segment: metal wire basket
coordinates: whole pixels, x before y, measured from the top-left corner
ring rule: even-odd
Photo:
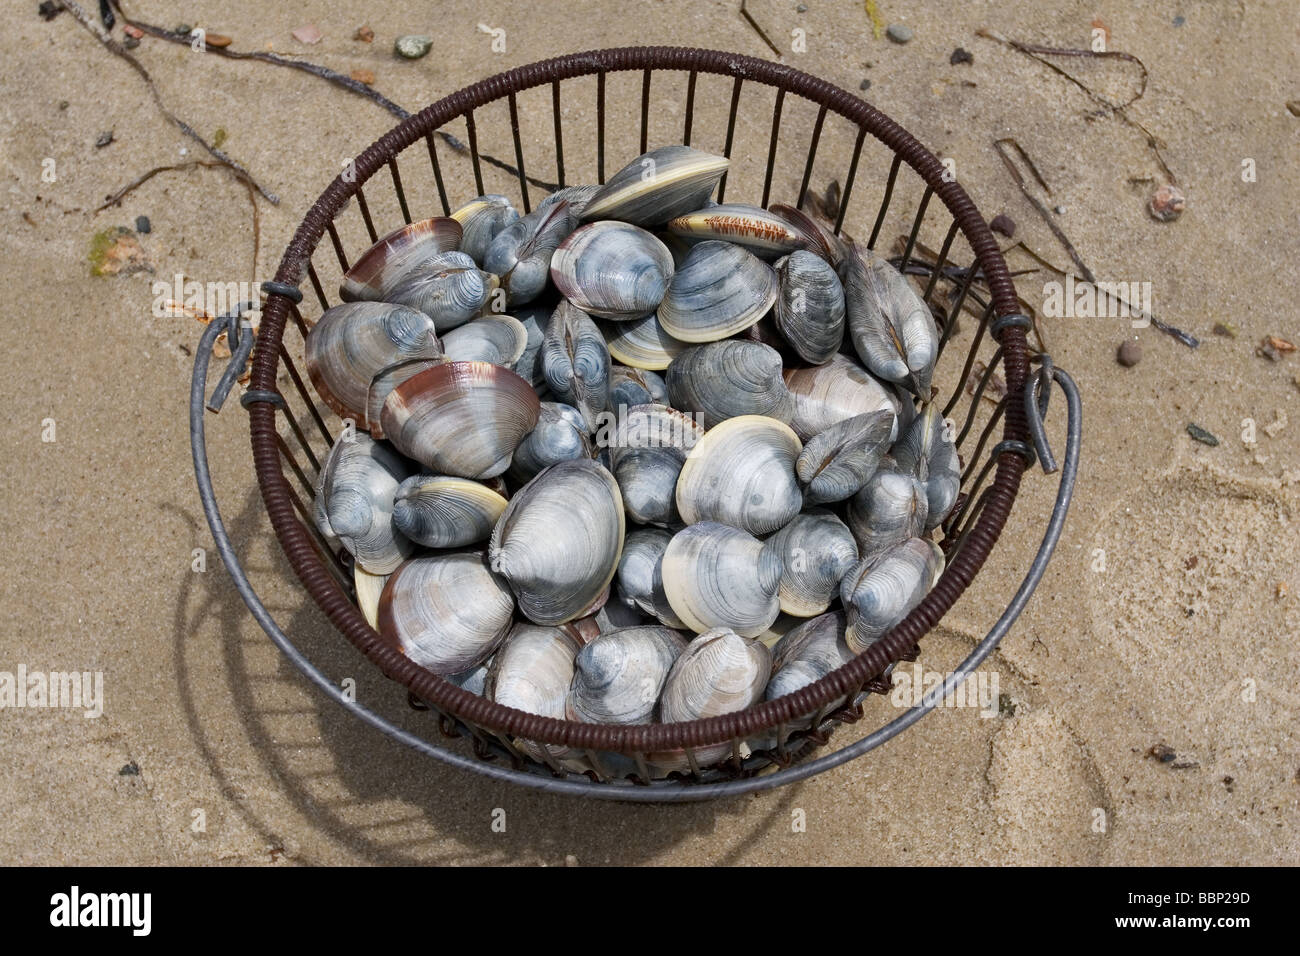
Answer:
[[[857,96],[781,64],[716,51],[646,46],[564,56],[511,70],[449,95],[407,119],[360,154],[307,211],[269,284],[256,341],[239,309],[210,324],[198,349],[191,398],[192,441],[201,498],[221,556],[257,621],[299,670],[353,714],[396,739],[449,764],[549,791],[625,800],[678,801],[764,790],[811,776],[864,753],[894,736],[933,708],[985,659],[1014,622],[1041,577],[1061,531],[1075,479],[1080,441],[1080,402],[1071,379],[1028,341],[1031,322],[1019,309],[1011,277],[986,222],[943,164],[897,124]],[[679,142],[723,153],[732,161],[718,194],[805,203],[811,184],[835,179],[843,186],[834,225],[875,249],[888,227],[900,226],[892,264],[919,279],[942,332],[942,348],[965,339],[965,356],[944,357],[934,379],[952,390],[943,410],[954,422],[964,466],[962,496],[942,528],[947,567],[934,589],[902,623],[851,662],[796,693],[725,716],[676,724],[604,726],[542,718],[495,704],[424,670],[381,639],[357,610],[347,565],[320,537],[310,517],[311,476],[333,443],[329,416],[306,387],[297,365],[311,314],[332,305],[328,294],[354,255],[401,221],[445,213],[476,194],[506,193],[527,212],[543,193],[576,182],[605,182],[607,153],[617,166],[653,146]],[[203,416],[211,345],[226,330],[235,354],[206,407],[218,410],[252,352],[251,382],[240,400],[249,413],[254,466],[270,521],[290,564],[309,594],[348,641],[408,692],[411,705],[431,712],[442,735],[467,739],[471,747],[416,736],[349,698],[300,651],[259,600],[225,530],[208,473]],[[1068,399],[1067,447],[1057,497],[1039,552],[988,635],[944,683],[894,720],[848,745],[813,758],[837,724],[860,720],[864,695],[888,690],[891,666],[918,653],[918,642],[955,603],[989,557],[1012,509],[1024,471],[1038,459],[1049,473],[1058,469],[1042,427],[1054,381]],[[530,760],[513,742],[517,737],[584,751],[593,770],[580,775]],[[681,750],[691,771],[653,780],[646,755]],[[565,104],[570,114],[594,112],[595,143],[565,141]],[[729,757],[714,767],[700,767],[695,754],[728,743]],[[1000,376],[1006,392],[995,404],[981,399]],[[977,316],[977,326],[958,329],[964,311]],[[308,281],[315,305],[304,304],[303,281]],[[923,233],[942,237],[932,253]]]

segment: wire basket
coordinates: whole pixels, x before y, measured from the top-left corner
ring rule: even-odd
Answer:
[[[858,97],[788,66],[723,52],[646,46],[573,54],[514,69],[461,90],[412,115],[360,154],[307,211],[270,282],[255,343],[240,309],[210,325],[197,352],[191,404],[194,457],[203,505],[223,559],[256,619],[293,663],[326,693],[382,732],[444,762],[545,790],[628,800],[677,801],[762,790],[802,779],[854,758],[897,734],[934,707],[990,653],[1017,617],[1046,567],[1065,518],[1077,468],[1081,407],[1071,379],[1027,340],[1033,324],[1020,310],[1011,277],[984,219],[942,163],[892,120]],[[332,445],[331,414],[318,405],[298,369],[310,319],[333,304],[329,293],[354,256],[400,223],[445,213],[480,193],[505,193],[527,213],[544,194],[567,184],[605,181],[607,155],[615,168],[650,148],[674,142],[722,153],[732,161],[716,198],[793,202],[803,208],[812,188],[834,179],[842,186],[834,226],[874,249],[898,226],[891,263],[918,278],[941,330],[941,358],[934,380],[952,391],[936,397],[953,421],[963,462],[962,495],[942,529],[947,566],[936,586],[904,621],[848,664],[793,694],[724,716],[673,724],[606,726],[543,718],[499,705],[462,689],[409,660],[371,629],[356,606],[347,556],[333,553],[311,521],[312,475]],[[251,351],[251,381],[241,400],[249,413],[254,466],[270,521],[290,564],[309,594],[348,641],[406,691],[412,706],[430,711],[442,736],[467,738],[470,748],[415,735],[350,699],[301,653],[259,600],[226,533],[208,474],[203,414],[210,345],[228,329],[234,355],[207,408],[219,409]],[[1068,399],[1067,447],[1057,499],[1037,556],[989,634],[941,686],[894,720],[848,745],[812,758],[838,724],[858,721],[866,694],[888,691],[893,664],[917,657],[919,641],[958,600],[988,558],[1011,512],[1024,471],[1037,460],[1057,470],[1042,424],[1054,381]],[[531,759],[516,745],[519,738],[581,751],[592,769],[581,775]],[[686,770],[655,780],[648,757],[671,752],[683,756]],[[565,138],[566,115],[594,119],[595,143]],[[696,758],[721,746],[728,757],[708,768]],[[943,239],[927,248],[922,234]],[[304,302],[304,281],[315,302]]]

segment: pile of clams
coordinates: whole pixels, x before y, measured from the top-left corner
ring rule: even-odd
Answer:
[[[940,342],[932,314],[910,282],[884,260],[793,207],[710,202],[729,161],[685,146],[668,146],[637,158],[602,186],[563,187],[524,216],[502,195],[479,196],[449,215],[411,224],[379,240],[343,277],[340,304],[325,311],[306,339],[306,364],[316,391],[333,412],[356,423],[331,449],[318,477],[314,519],[327,541],[352,555],[358,605],[384,639],[420,665],[500,704],[552,718],[611,724],[688,721],[733,712],[798,690],[832,672],[888,632],[921,601],[943,570],[943,555],[931,536],[959,498],[960,460],[930,386]],[[658,773],[705,765],[731,754],[726,743],[711,751],[647,755]],[[585,756],[559,746],[519,740],[518,748],[555,768],[585,769]]]

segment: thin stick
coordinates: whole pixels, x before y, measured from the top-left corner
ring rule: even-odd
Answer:
[[[780,50],[771,40],[766,33],[759,25],[748,11],[746,7],[747,0],[741,0],[740,7],[740,14],[772,51],[777,58],[781,59],[783,56]]]
[[[1011,138],[1005,138],[994,141],[994,148],[1024,196],[1031,203],[1083,275],[1090,282],[1095,282],[1095,278],[1071,242],[1052,217],[1045,204],[1030,192],[1024,179],[1005,147],[1010,144],[1026,162],[1037,180],[1050,195],[1050,189],[1033,163],[1018,142]]]

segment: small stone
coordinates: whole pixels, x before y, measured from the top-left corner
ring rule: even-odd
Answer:
[[[1172,763],[1176,758],[1176,753],[1174,749],[1162,743],[1157,743],[1151,747],[1147,753],[1147,756],[1152,757],[1163,763]]]
[[[1300,117],[1300,100],[1291,100],[1286,105],[1287,110],[1294,116]]]
[[[219,149],[227,140],[228,134],[224,127],[219,127],[214,133],[212,143],[213,147]]]
[[[204,41],[207,46],[211,46],[217,48],[224,48],[229,46],[232,42],[232,38],[226,35],[209,33],[205,37]]]
[[[134,761],[130,761],[121,768],[118,772],[118,776],[140,776],[140,769]]]
[[[367,25],[363,25],[355,31],[353,39],[360,42],[371,43],[374,39],[374,31]]]
[[[44,21],[49,21],[63,11],[62,5],[52,2],[52,0],[44,0],[38,6],[38,13]]]
[[[309,23],[299,27],[291,31],[291,35],[294,39],[303,44],[312,45],[319,43],[322,38],[321,30],[314,24]]]
[[[1288,418],[1284,409],[1276,409],[1275,414],[1274,421],[1263,427],[1263,431],[1271,438],[1275,438],[1288,426]]]
[[[1183,26],[1186,21],[1185,17],[1181,15],[1178,15],[1173,18],[1173,24],[1175,27],[1179,27]]]
[[[361,68],[351,71],[350,76],[353,80],[368,86],[373,85],[376,79],[374,72],[368,69]]]
[[[191,35],[193,31],[193,27],[189,24],[180,24],[175,28],[173,32],[178,35],[187,37]]]
[[[888,38],[892,41],[899,44],[904,44],[910,41],[914,35],[913,30],[908,26],[901,24],[890,24],[886,31]]]
[[[114,141],[114,133],[111,129],[100,133],[97,137],[94,144],[97,148],[101,148],[105,147]]]
[[[127,35],[124,39],[123,45],[125,49],[130,50],[138,48],[140,44],[140,39],[136,37]]]
[[[967,64],[973,64],[973,53],[963,48],[959,47],[954,50],[950,56],[950,65]]]
[[[406,35],[397,38],[394,47],[395,53],[400,57],[413,60],[421,58],[429,53],[433,42],[428,35]]]
[[[61,100],[58,104],[58,108],[61,112],[67,110],[70,104],[68,100]]]
[[[1219,445],[1219,439],[1209,431],[1194,423],[1189,423],[1186,427],[1187,433],[1195,440],[1208,446],[1214,447]]]
[[[572,854],[567,854],[565,857],[565,867],[577,867],[579,864],[577,857]]]
[[[130,24],[124,24],[123,29],[126,36],[138,39],[142,37],[144,32]]]
[[[806,4],[801,3],[796,6],[796,12],[801,14],[807,12],[808,8]]]
[[[135,229],[138,234],[147,234],[151,232],[151,223],[148,217],[141,215],[136,218],[135,223]]]
[[[146,259],[144,251],[132,230],[120,226],[101,231],[92,236],[89,257],[92,276],[101,277],[120,275],[130,275],[141,272],[154,272],[153,266]]]
[[[871,79],[864,78],[860,83],[859,88],[861,91],[865,91],[869,89],[871,85]]]
[[[1180,217],[1185,208],[1185,196],[1177,187],[1166,183],[1155,190],[1149,202],[1149,212],[1157,221],[1170,222]]]
[[[1016,225],[1012,219],[1006,214],[998,214],[990,223],[990,228],[993,232],[998,233],[1008,238],[1013,238],[1016,229]]]
[[[1062,215],[1066,213],[1066,207],[1062,205],[1058,205],[1052,208],[1055,214]]]
[[[1212,330],[1214,334],[1224,337],[1232,338],[1236,338],[1238,333],[1236,326],[1231,323],[1225,323],[1221,322],[1215,324]]]
[[[1123,342],[1119,347],[1117,351],[1117,360],[1119,364],[1125,367],[1133,367],[1141,361],[1142,355],[1142,350],[1140,345],[1136,340],[1130,339]]]

